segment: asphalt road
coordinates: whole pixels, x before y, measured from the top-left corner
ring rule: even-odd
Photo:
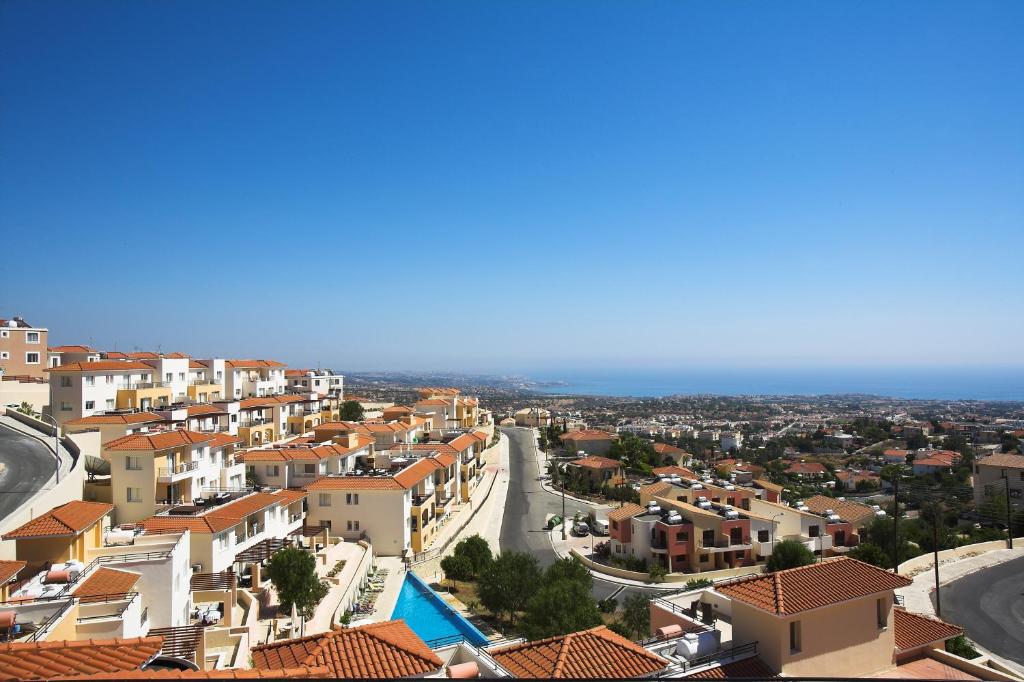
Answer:
[[[52,451],[37,440],[0,424],[0,519],[5,517],[33,497],[38,490],[43,487],[54,473],[55,461]]]
[[[502,551],[506,550],[527,552],[536,557],[542,566],[553,563],[557,558],[544,527],[548,514],[562,515],[562,497],[543,490],[537,477],[541,472],[536,458],[535,441],[532,429],[507,427],[501,430],[509,437],[509,484],[499,542]],[[620,604],[629,593],[639,592],[649,595],[661,591],[657,588],[629,587],[620,591],[621,585],[595,577],[593,591],[594,599],[603,599],[614,594]],[[565,502],[565,513],[571,518],[577,511],[586,515],[590,509],[588,505],[567,498]]]
[[[959,579],[942,588],[942,618],[964,627],[966,636],[995,654],[1024,665],[1024,558],[1019,558],[981,570]]]

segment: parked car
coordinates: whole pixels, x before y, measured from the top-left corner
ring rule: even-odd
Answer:
[[[589,525],[585,522],[580,521],[575,523],[573,527],[573,534],[579,537],[584,537],[590,534],[590,529]]]

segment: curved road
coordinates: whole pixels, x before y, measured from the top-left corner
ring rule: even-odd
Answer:
[[[508,427],[500,429],[509,439],[509,484],[499,541],[500,549],[527,552],[536,557],[543,567],[553,562],[557,559],[544,526],[548,514],[562,514],[562,497],[543,490],[536,477],[541,473],[538,463],[533,430],[528,428]],[[620,603],[629,593],[638,592],[650,595],[666,588],[644,588],[631,586],[621,590],[622,585],[599,578],[595,575],[593,591],[594,599],[602,599],[614,594]],[[578,511],[584,514],[590,512],[587,504],[566,498],[565,513],[570,517]]]
[[[0,519],[4,518],[29,500],[49,481],[55,470],[55,459],[52,451],[39,441],[6,426],[0,424]]]
[[[963,627],[967,636],[992,652],[1017,663],[1024,664],[1024,556],[978,571],[957,580],[942,588],[943,618]]]

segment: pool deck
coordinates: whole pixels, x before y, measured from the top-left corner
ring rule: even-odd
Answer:
[[[385,568],[389,571],[384,583],[384,588],[376,600],[373,613],[352,623],[356,624],[385,621],[390,620],[405,578],[405,563],[398,557],[384,557],[378,556],[375,561],[377,568]]]

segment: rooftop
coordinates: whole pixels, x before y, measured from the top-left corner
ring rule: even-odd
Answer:
[[[911,613],[901,608],[895,608],[894,613],[894,632],[896,649],[900,651],[906,651],[946,640],[964,633],[963,629],[959,627],[934,618],[919,614]]]
[[[0,644],[0,678],[7,680],[38,680],[66,676],[88,675],[98,673],[119,673],[138,669],[162,651],[162,637],[141,638],[68,641],[54,641]]]
[[[113,510],[114,506],[108,503],[80,501],[72,501],[55,508],[4,535],[4,540],[51,537],[73,537],[81,533]]]
[[[184,429],[174,429],[166,431],[134,433],[111,441],[102,446],[107,450],[118,451],[156,451],[209,442],[214,438],[212,434],[201,433]]]

